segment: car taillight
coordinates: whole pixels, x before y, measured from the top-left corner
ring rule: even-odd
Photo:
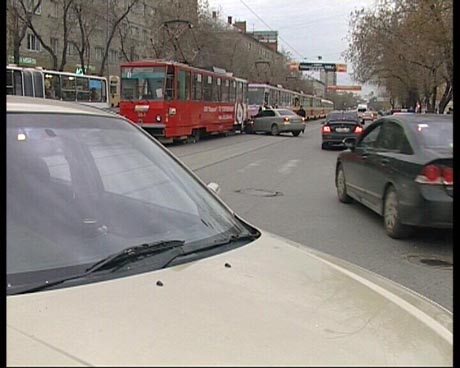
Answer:
[[[360,126],[356,126],[354,130],[354,133],[359,134],[363,132],[363,128]]]
[[[325,133],[330,133],[331,131],[331,130],[330,126],[325,125],[327,126],[322,126],[322,132]]]
[[[284,117],[283,120],[284,122],[288,122],[291,120],[287,117]]]
[[[416,182],[424,184],[436,184],[453,185],[453,168],[445,166],[442,165],[430,164],[425,166],[415,180]]]

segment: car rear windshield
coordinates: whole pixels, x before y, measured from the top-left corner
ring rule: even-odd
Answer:
[[[453,148],[453,125],[452,121],[431,121],[429,122],[418,122],[410,124],[411,129],[414,131],[417,138],[421,146],[426,148],[437,149],[449,149]]]
[[[289,110],[278,110],[278,113],[282,116],[291,116],[296,115],[295,113]]]
[[[358,121],[358,115],[354,112],[333,112],[328,115],[326,120],[329,122],[332,121]]]

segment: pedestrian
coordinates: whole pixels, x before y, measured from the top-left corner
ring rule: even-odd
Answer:
[[[306,112],[303,108],[302,105],[300,105],[299,110],[297,112],[298,115],[305,118],[306,116]]]

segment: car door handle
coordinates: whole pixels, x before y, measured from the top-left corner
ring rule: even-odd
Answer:
[[[390,161],[388,158],[382,158],[381,160],[381,164],[384,165],[388,164]]]
[[[360,156],[364,159],[367,159],[369,154],[368,153],[364,153]]]

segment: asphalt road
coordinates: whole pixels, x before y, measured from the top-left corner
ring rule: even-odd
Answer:
[[[235,211],[253,225],[346,260],[391,279],[431,299],[452,311],[453,303],[453,232],[444,230],[422,229],[408,240],[395,240],[388,237],[383,228],[381,217],[360,204],[343,204],[338,201],[334,181],[335,162],[339,151],[321,151],[320,121],[308,122],[305,133],[296,138],[289,134],[274,137],[266,135],[238,135],[227,137],[214,137],[192,144],[166,146],[197,173],[204,182],[217,182],[221,188],[220,196]]]

